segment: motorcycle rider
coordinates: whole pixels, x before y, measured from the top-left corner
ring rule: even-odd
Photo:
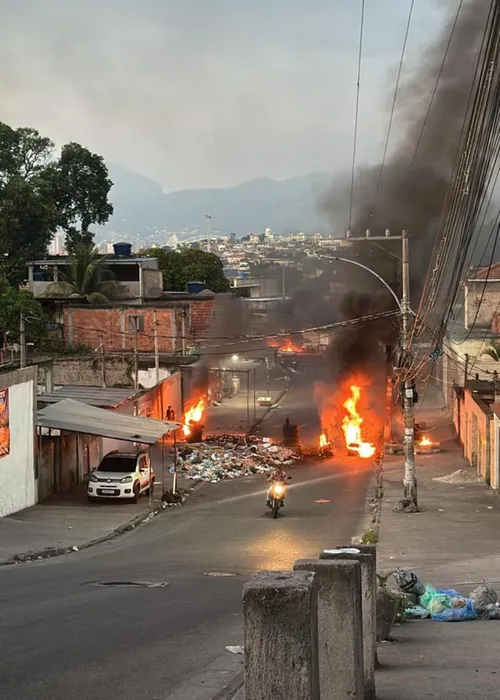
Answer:
[[[277,466],[273,472],[268,477],[267,481],[272,483],[267,492],[266,506],[270,508],[271,502],[271,492],[274,484],[279,483],[286,483],[287,479],[287,475],[285,471],[281,466]]]

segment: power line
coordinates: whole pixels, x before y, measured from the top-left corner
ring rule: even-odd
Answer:
[[[360,87],[363,41],[365,8],[365,0],[361,0],[361,10],[360,23],[359,44],[356,91],[355,114],[353,144],[353,152],[351,178],[350,201],[349,211],[348,228],[351,229],[354,194],[354,188],[356,161],[358,131],[359,115]]]
[[[404,60],[411,22],[415,0],[411,0],[405,34],[398,71],[389,122],[382,161],[379,172],[376,189],[376,199],[378,196],[389,145],[397,99]]]
[[[422,125],[408,168],[407,173],[403,181],[403,186],[406,181],[411,171],[421,142],[423,137],[434,102],[438,87],[442,77],[443,72],[449,52],[455,33],[459,17],[463,4],[464,0],[460,0],[451,30],[449,38],[443,56],[431,96]]]

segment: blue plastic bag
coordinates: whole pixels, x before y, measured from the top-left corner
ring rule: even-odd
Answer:
[[[464,599],[466,604],[465,607],[447,608],[441,613],[431,615],[431,618],[436,621],[449,622],[475,620],[477,617],[474,607],[473,601],[469,598]],[[441,590],[440,594],[444,594]]]

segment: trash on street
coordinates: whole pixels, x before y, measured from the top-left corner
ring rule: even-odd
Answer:
[[[232,434],[208,438],[202,443],[182,445],[178,453],[178,469],[186,479],[215,483],[221,480],[230,479],[257,474],[269,474],[278,466],[285,467],[291,467],[299,458],[292,450],[271,442],[269,438],[238,436]]]
[[[496,591],[490,585],[484,584],[478,586],[468,597],[453,589],[437,589],[428,583],[424,585],[413,572],[407,571],[397,568],[392,574],[401,593],[416,595],[418,604],[407,603],[406,611],[409,618],[431,618],[432,620],[445,622],[468,621],[477,619],[488,620],[500,620],[500,605]]]

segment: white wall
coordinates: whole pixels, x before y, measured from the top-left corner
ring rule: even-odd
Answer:
[[[34,381],[30,380],[8,387],[9,397],[10,451],[8,455],[0,458],[0,517],[14,513],[36,504],[37,494],[34,467]]]

